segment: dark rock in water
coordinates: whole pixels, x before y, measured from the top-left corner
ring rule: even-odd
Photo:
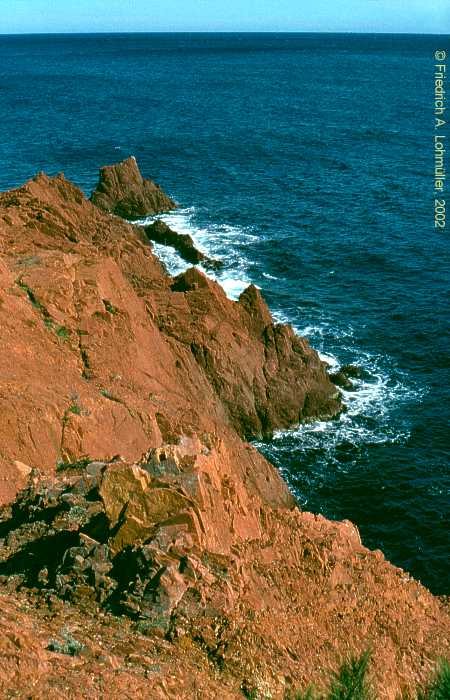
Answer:
[[[346,374],[341,370],[337,372],[329,375],[332,382],[337,386],[343,389],[348,390],[354,390],[354,385],[348,378]]]
[[[99,182],[91,197],[91,201],[102,210],[119,216],[126,219],[136,219],[176,208],[175,202],[167,196],[157,184],[150,180],[143,178],[141,174],[135,158],[131,157],[117,164],[110,166],[106,166],[100,169]]]
[[[365,379],[369,378],[369,374],[362,368],[352,364],[348,364],[341,367],[338,372],[329,375],[331,380],[336,386],[349,391],[356,389],[351,379]]]
[[[223,267],[223,263],[221,260],[213,259],[208,257],[204,257],[206,258],[202,261],[202,266],[208,271],[217,271],[222,269]]]
[[[189,234],[181,234],[171,229],[163,220],[158,220],[145,227],[146,234],[151,241],[168,246],[173,247],[185,261],[191,264],[197,264],[201,263],[205,268],[212,269],[218,269],[222,266],[221,262],[210,258],[197,249],[192,238]]]
[[[360,379],[367,378],[368,376],[367,372],[362,368],[352,364],[348,364],[341,367],[340,372],[346,376],[346,377],[356,379]]]

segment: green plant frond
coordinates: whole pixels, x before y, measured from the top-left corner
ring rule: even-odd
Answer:
[[[370,659],[370,652],[366,651],[359,657],[354,657],[343,663],[340,669],[333,679],[327,700],[373,700],[374,696],[369,682],[367,678],[368,667]]]
[[[297,693],[295,696],[295,700],[321,700],[319,696],[317,695],[315,690],[313,686],[309,686],[304,692]]]
[[[450,700],[450,663],[445,659],[440,662],[439,667],[434,677],[423,691],[422,689],[418,694],[417,700]]]

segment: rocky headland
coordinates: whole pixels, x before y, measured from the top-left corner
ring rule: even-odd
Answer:
[[[379,698],[391,700],[418,687],[449,652],[449,618],[446,604],[384,558],[383,553],[364,548],[355,525],[301,512],[277,470],[247,441],[310,419],[336,416],[343,409],[339,393],[317,353],[287,325],[274,323],[259,290],[251,285],[236,302],[228,299],[221,287],[195,267],[172,279],[152,252],[145,229],[126,221],[164,212],[175,205],[156,185],[142,178],[134,158],[101,170],[100,184],[90,200],[62,175],[51,178],[41,173],[17,190],[0,194],[0,411],[0,696],[7,698],[258,698],[289,699],[313,681],[319,689],[327,689],[330,675],[346,657],[371,649],[370,673]]]

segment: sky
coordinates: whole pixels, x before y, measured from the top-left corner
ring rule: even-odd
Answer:
[[[77,32],[241,31],[372,32],[400,32],[450,34],[450,0],[0,0],[0,34],[18,33]]]

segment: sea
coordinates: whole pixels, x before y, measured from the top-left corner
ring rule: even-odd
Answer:
[[[260,287],[277,321],[291,323],[334,369],[351,362],[366,372],[343,396],[347,409],[337,420],[315,422],[278,433],[256,446],[279,468],[303,508],[333,519],[349,519],[357,525],[366,546],[379,550],[437,594],[450,594],[449,364],[449,230],[434,228],[434,51],[450,47],[448,37],[418,35],[324,34],[141,34],[0,36],[0,190],[16,187],[42,169],[51,175],[62,171],[88,194],[96,185],[98,168],[134,154],[144,174],[156,180],[180,204],[177,211],[161,217],[178,232],[191,234],[199,248],[225,263],[216,278],[233,299],[251,282]],[[170,248],[155,248],[173,275],[187,267]]]

